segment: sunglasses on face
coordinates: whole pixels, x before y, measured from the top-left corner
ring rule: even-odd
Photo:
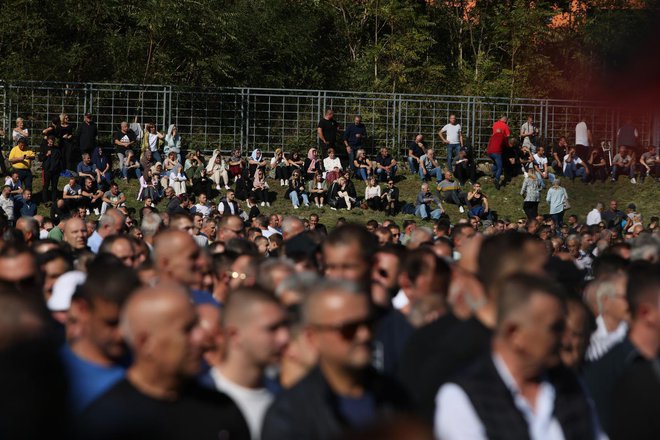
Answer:
[[[313,324],[312,326],[318,330],[327,331],[331,331],[339,333],[342,338],[347,341],[353,340],[361,327],[365,327],[371,330],[374,322],[373,318],[370,317],[366,319],[346,322],[341,324],[331,325],[333,324]]]

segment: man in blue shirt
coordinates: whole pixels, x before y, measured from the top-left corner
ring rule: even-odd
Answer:
[[[344,143],[347,152],[349,164],[348,168],[352,170],[354,165],[355,152],[364,145],[364,140],[367,135],[366,127],[362,122],[361,115],[356,115],[353,124],[348,125],[344,132]]]
[[[105,256],[91,264],[86,281],[75,292],[71,302],[70,315],[71,319],[67,321],[67,335],[75,334],[61,350],[62,361],[66,369],[69,383],[69,398],[75,412],[80,413],[93,401],[124,377],[127,351],[118,327],[120,312],[125,302],[134,289],[138,287],[140,283],[136,273],[112,256]]]
[[[16,201],[14,207],[15,205],[15,218],[24,217],[34,217],[37,213],[37,204],[32,199],[32,194],[31,190],[25,189],[22,194]]]

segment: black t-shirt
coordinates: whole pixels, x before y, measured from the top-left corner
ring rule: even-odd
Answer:
[[[210,440],[225,439],[250,439],[248,427],[238,407],[229,397],[219,392],[207,390],[192,384],[186,387],[176,401],[157,400],[143,394],[125,379],[118,383],[89,406],[79,418],[79,429],[82,439],[122,439],[126,440],[159,439],[167,440],[182,439]]]
[[[390,166],[392,162],[392,156],[388,154],[388,155],[384,157],[380,154],[379,153],[375,160],[377,163],[384,167]]]
[[[592,165],[597,165],[601,163],[604,159],[604,155],[603,154],[602,149],[598,148],[594,150],[594,153],[592,157]]]
[[[426,145],[423,141],[421,145],[424,145],[424,149],[423,151],[415,141],[410,141],[408,145],[408,150],[412,150],[413,155],[419,158],[423,155],[425,154],[425,150],[427,149]]]
[[[334,119],[330,120],[324,119],[326,118],[321,118],[318,125],[318,128],[321,128],[323,135],[325,139],[328,143],[330,147],[334,146],[336,140],[338,129],[338,123]]]
[[[78,137],[79,145],[82,151],[90,151],[96,146],[97,130],[97,126],[93,121],[88,124],[86,123],[81,124],[79,128]]]
[[[126,133],[122,133],[121,130],[115,131],[113,135],[113,140],[115,141],[126,142],[132,142],[136,141],[137,137],[137,136],[133,130],[129,129]]]
[[[566,149],[567,148],[557,145],[555,145],[552,150],[553,154],[556,154],[559,159],[559,160],[563,161],[564,160],[564,156],[567,154]]]

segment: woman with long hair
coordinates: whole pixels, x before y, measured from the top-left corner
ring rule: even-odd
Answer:
[[[252,188],[252,192],[254,196],[257,200],[261,202],[261,206],[270,206],[270,203],[268,199],[268,191],[269,187],[266,181],[265,177],[264,172],[261,168],[257,168],[255,172]]]
[[[143,137],[141,149],[143,154],[146,150],[151,151],[153,159],[157,162],[162,162],[162,158],[160,152],[160,145],[162,144],[165,137],[162,133],[158,132],[154,123],[147,123],[145,126],[145,133]]]
[[[368,181],[367,185],[365,188],[365,201],[368,207],[373,210],[382,210],[381,188],[374,176],[372,176]]]
[[[353,163],[356,175],[360,177],[366,185],[368,180],[372,173],[372,166],[371,162],[366,156],[365,149],[358,149]]]
[[[305,208],[309,206],[309,200],[308,195],[305,191],[305,186],[299,170],[294,170],[292,174],[288,184],[289,186],[286,192],[285,196],[290,198],[293,205],[294,209],[298,209],[300,207],[301,199],[304,204]]]
[[[323,178],[322,174],[319,172],[315,174],[313,179],[309,180],[308,185],[308,192],[314,200],[315,204],[318,208],[322,208],[324,206],[324,202],[326,198],[328,188],[326,182]]]
[[[220,150],[215,149],[206,167],[206,174],[215,184],[215,189],[219,191],[221,188],[221,178],[225,189],[230,189],[229,184],[229,177],[227,169],[227,165],[222,157]]]

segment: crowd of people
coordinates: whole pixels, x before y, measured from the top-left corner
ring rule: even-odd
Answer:
[[[345,150],[336,155],[331,118],[319,123],[319,147],[311,148],[306,158],[278,151],[268,160],[258,148],[246,159],[236,150],[226,159],[218,150],[208,159],[199,151],[184,155],[175,125],[164,136],[148,123],[141,138],[124,122],[113,137],[122,165],[118,178],[138,178],[143,205],[137,214],[128,211],[125,195],[109,173],[109,157],[97,144],[83,149],[81,130],[73,130],[64,116],[44,136],[43,149],[30,151],[23,126],[9,155],[13,168],[0,197],[0,390],[6,403],[0,413],[0,433],[8,438],[42,438],[46,436],[92,439],[219,439],[401,439],[530,438],[535,439],[656,438],[660,430],[656,410],[660,405],[660,229],[655,215],[645,225],[633,202],[622,212],[616,200],[595,204],[592,211],[563,219],[567,197],[556,176],[545,167],[521,169],[527,216],[512,221],[493,218],[479,179],[444,169],[420,136],[410,146],[409,167],[422,180],[415,204],[398,206],[397,161],[383,148],[373,166],[358,140],[367,133],[359,119],[344,131]],[[294,208],[308,205],[386,210],[389,219],[358,225],[341,218],[325,226],[318,210],[299,216],[261,213],[260,208],[272,202],[269,185],[282,185]],[[51,217],[39,216],[28,184],[33,159],[42,158],[44,182],[70,170],[68,184],[50,200]],[[457,169],[469,155],[454,117],[439,133],[448,146],[448,161]],[[532,200],[547,178],[550,216],[537,215]],[[466,207],[469,215],[452,223],[441,206],[444,201]],[[521,149],[544,154],[527,122]],[[351,181],[357,176],[366,182],[364,198],[358,197]],[[409,208],[428,223],[394,216]],[[507,121],[496,122],[493,138],[500,138]],[[224,190],[220,203],[210,205],[211,196]],[[459,175],[472,182],[464,194]]]

